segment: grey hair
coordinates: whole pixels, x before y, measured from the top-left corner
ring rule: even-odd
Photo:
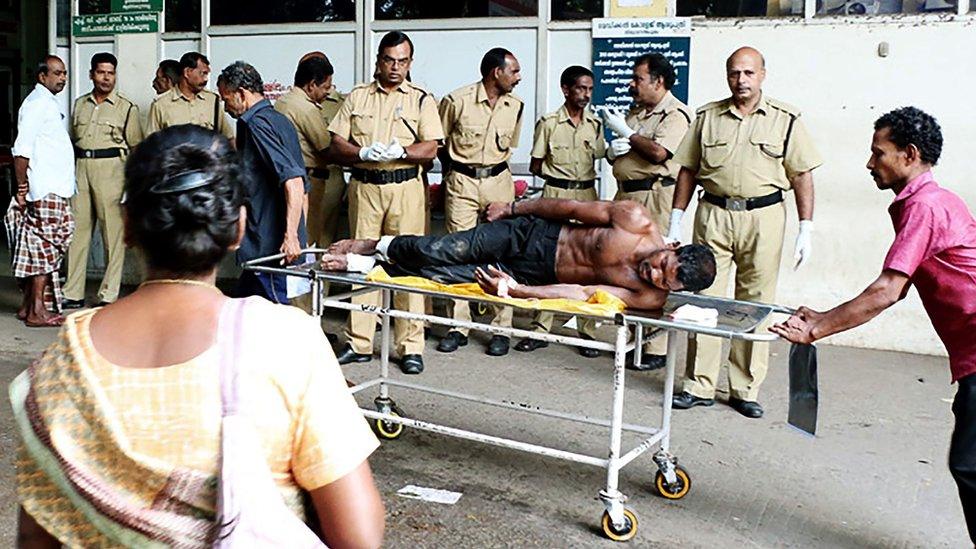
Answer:
[[[261,76],[253,66],[243,61],[237,61],[223,69],[217,80],[218,85],[222,85],[230,91],[235,91],[241,89],[256,93],[263,94],[264,90],[264,86]]]

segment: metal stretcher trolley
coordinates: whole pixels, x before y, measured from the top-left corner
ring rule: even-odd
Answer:
[[[690,490],[692,480],[670,452],[672,400],[679,332],[684,332],[691,340],[700,334],[728,339],[771,341],[778,337],[770,333],[755,333],[755,329],[771,314],[791,312],[777,306],[673,292],[662,311],[626,311],[611,317],[591,317],[615,325],[616,336],[613,343],[456,320],[446,317],[395,310],[392,306],[392,292],[410,292],[435,297],[481,302],[477,299],[393,284],[367,281],[363,274],[330,272],[317,269],[317,262],[298,266],[279,267],[280,254],[250,261],[242,265],[245,269],[305,278],[311,281],[313,310],[316,316],[321,315],[325,307],[378,314],[381,318],[382,340],[379,376],[351,387],[353,394],[378,386],[378,395],[374,401],[375,409],[362,409],[378,436],[384,439],[398,439],[406,426],[441,434],[596,466],[606,470],[606,485],[598,494],[605,507],[601,521],[602,531],[613,541],[628,541],[637,534],[638,521],[634,512],[623,505],[627,498],[618,490],[618,476],[622,468],[651,449],[657,448],[651,457],[658,468],[654,483],[657,493],[668,499],[682,499]],[[596,419],[579,415],[465,394],[392,378],[389,374],[390,318],[403,318],[454,327],[462,327],[508,336],[524,337],[611,352],[614,358],[611,419]],[[609,428],[609,457],[582,454],[471,431],[408,417],[391,398],[391,388],[404,388],[512,410]],[[661,422],[655,427],[623,423],[626,353],[634,349],[634,361],[641,361],[641,341],[669,334]],[[685,303],[719,310],[717,326],[672,321],[667,314]],[[647,437],[635,447],[625,452],[621,450],[621,437],[624,430],[641,434]],[[350,297],[374,291],[381,293],[381,306],[350,303]],[[353,291],[327,297],[322,294],[326,282],[353,285]],[[309,248],[308,253],[319,254],[325,250]]]

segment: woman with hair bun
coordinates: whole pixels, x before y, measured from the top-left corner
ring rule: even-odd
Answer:
[[[223,257],[240,243],[246,222],[239,161],[228,141],[214,132],[191,125],[169,127],[148,137],[127,160],[124,204],[126,240],[145,260],[145,280],[135,292],[108,306],[69,315],[55,343],[11,385],[10,392],[21,437],[17,458],[20,547],[164,546],[207,547],[242,525],[237,519],[246,515],[218,516],[218,492],[225,501],[229,472],[247,460],[241,445],[228,447],[230,417],[254,434],[255,458],[260,468],[267,464],[267,488],[281,493],[282,501],[263,501],[259,507],[287,507],[320,530],[320,539],[330,547],[376,547],[382,542],[384,510],[366,459],[378,445],[347,387],[332,351],[319,326],[300,310],[256,298],[228,299],[215,286],[216,270]],[[306,518],[302,503],[306,491],[315,511]]]

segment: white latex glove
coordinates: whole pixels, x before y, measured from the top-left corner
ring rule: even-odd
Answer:
[[[368,147],[362,147],[359,151],[359,156],[362,161],[380,162],[382,156],[386,150],[386,145],[379,142],[375,142]]]
[[[812,252],[812,244],[813,220],[801,220],[799,223],[799,232],[796,240],[794,256],[795,263],[794,270],[797,270],[810,259]]]
[[[398,143],[397,138],[393,138],[390,143],[390,144],[385,147],[385,151],[381,154],[380,159],[381,162],[386,162],[403,158],[406,153],[404,147]]]
[[[610,108],[601,110],[606,126],[621,138],[630,138],[636,131],[628,126],[623,113],[616,109],[608,109]]]
[[[669,227],[667,235],[664,239],[665,243],[668,244],[675,242],[679,242],[681,237],[681,224],[685,211],[677,208],[671,210]]]
[[[628,138],[621,137],[611,141],[607,154],[609,159],[613,160],[628,153],[631,149],[631,145]]]

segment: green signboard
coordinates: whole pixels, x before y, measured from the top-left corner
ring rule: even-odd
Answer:
[[[157,11],[162,11],[163,0],[111,0],[111,12],[115,13],[130,12]]]
[[[134,12],[130,13],[120,13],[73,16],[72,35],[77,37],[122,34],[139,33],[153,33],[158,32],[158,14],[154,12]]]

